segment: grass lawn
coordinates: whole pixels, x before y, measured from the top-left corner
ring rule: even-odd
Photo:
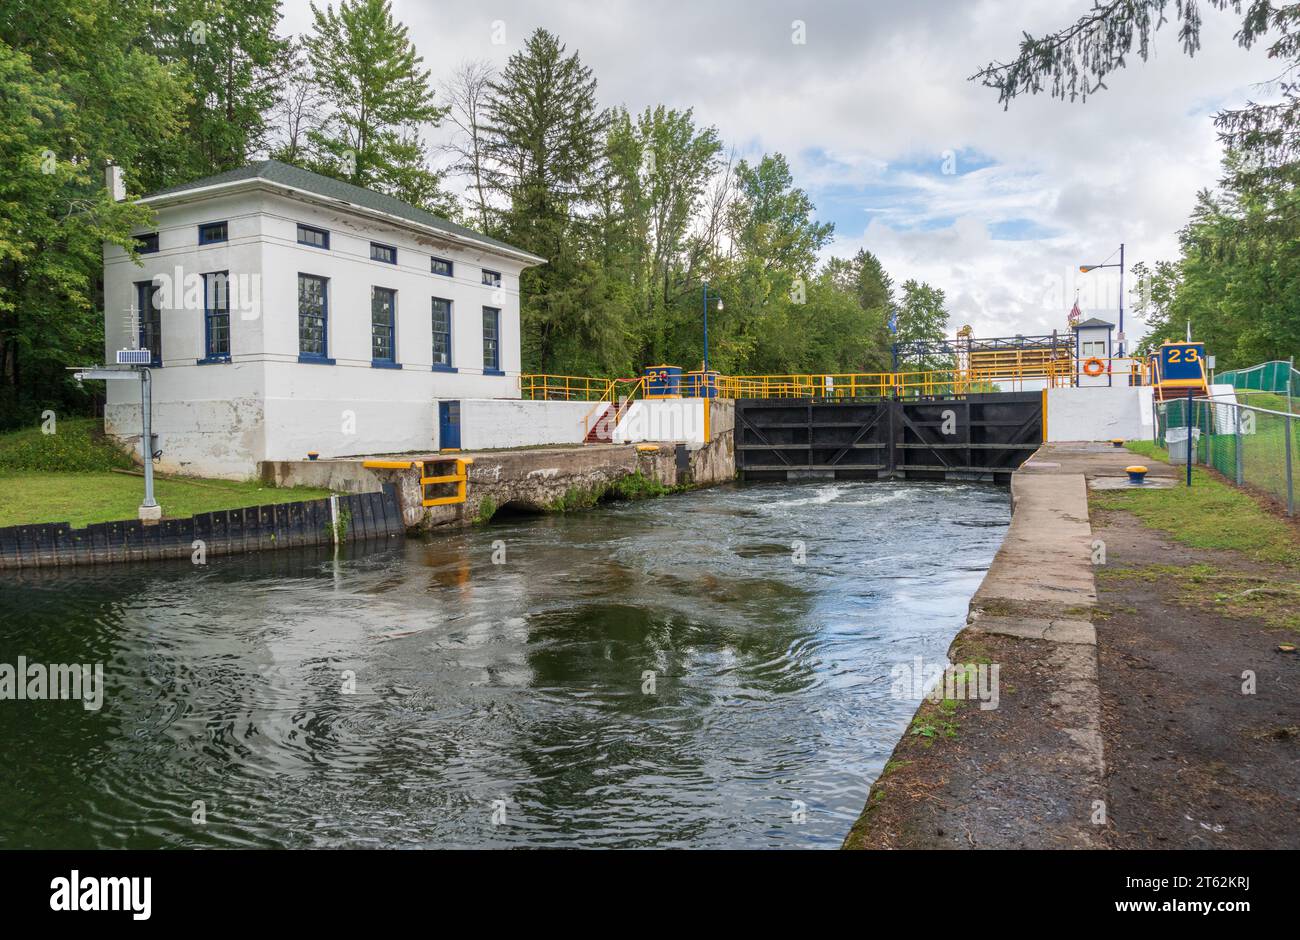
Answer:
[[[1236,394],[1237,400],[1243,404],[1284,413],[1288,412],[1288,399],[1284,394],[1247,390],[1237,390]],[[1300,414],[1300,398],[1294,397],[1289,400],[1292,413]]]
[[[48,435],[38,427],[0,434],[0,526],[69,521],[76,528],[90,523],[135,519],[143,494],[143,477],[115,471],[132,467],[131,459],[103,437],[95,419],[62,418]],[[330,491],[304,487],[278,488],[259,483],[155,476],[155,496],[166,518],[180,518],[204,512],[328,497]]]
[[[143,494],[143,477],[110,472],[43,473],[23,472],[0,472],[0,526],[66,521],[77,527],[98,522],[135,519]],[[155,477],[155,497],[167,518],[187,517],[196,513],[327,497],[330,491],[304,487],[278,488],[259,483]]]
[[[1097,578],[1118,581],[1140,580],[1177,586],[1178,603],[1201,608],[1227,619],[1254,618],[1274,626],[1300,631],[1300,528],[1257,502],[1251,495],[1203,469],[1194,466],[1192,487],[1089,491],[1089,502],[1092,509],[1129,511],[1147,528],[1165,532],[1174,540],[1196,548],[1223,552],[1191,565],[1152,564],[1121,568],[1098,568]],[[1167,460],[1167,452],[1150,442],[1129,442],[1127,448],[1151,460]]]
[[[1090,502],[1095,508],[1130,511],[1149,527],[1168,532],[1174,539],[1197,548],[1235,550],[1259,561],[1300,567],[1300,543],[1290,522],[1268,511],[1247,493],[1219,479],[1200,467],[1193,467],[1193,486],[1090,492]],[[1149,459],[1167,460],[1166,452],[1150,442],[1128,442],[1125,447]]]

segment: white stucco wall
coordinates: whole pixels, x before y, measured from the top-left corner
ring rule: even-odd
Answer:
[[[1047,390],[1047,429],[1049,441],[1104,441],[1116,438],[1148,440],[1152,438],[1151,409],[1152,389],[1125,385],[1108,387],[1056,388]]]
[[[240,479],[255,475],[258,463],[265,453],[265,364],[245,361],[219,366],[176,365],[151,370],[153,403],[152,429],[163,455],[159,468],[164,471]],[[106,382],[105,432],[138,446],[141,426],[139,382],[128,381]]]
[[[704,410],[705,399],[689,399],[639,400],[632,403],[620,421],[614,435],[614,443],[657,442],[705,443]]]
[[[598,403],[586,402],[487,399],[466,399],[461,401],[461,445],[463,450],[476,450],[556,444],[578,444],[584,440],[586,431],[584,420],[598,408]]]
[[[105,246],[105,361],[112,363],[117,349],[134,346],[138,320],[135,283],[149,281],[163,284],[162,367],[153,370],[154,425],[165,469],[227,477],[253,476],[261,460],[300,459],[311,449],[327,457],[436,449],[437,399],[519,398],[520,345],[519,290],[520,259],[407,226],[376,220],[343,208],[258,189],[191,200],[156,210],[160,249],[134,262],[117,246]],[[327,364],[299,362],[297,293],[299,272],[328,278]],[[229,271],[231,300],[231,363],[198,364],[205,354],[202,274]],[[395,358],[402,368],[375,368],[371,361],[371,286],[396,291]],[[107,386],[106,430],[127,440],[139,436],[139,389],[135,383],[113,382]],[[432,297],[452,301],[452,371],[432,369]],[[484,306],[500,309],[500,370],[504,375],[484,374],[482,324]],[[229,241],[211,246],[196,243],[199,223],[226,220]],[[297,244],[298,222],[330,232],[329,250]],[[397,247],[397,265],[369,260],[371,240]],[[431,255],[453,261],[452,278],[431,273]],[[484,267],[503,275],[500,289],[481,284]]]

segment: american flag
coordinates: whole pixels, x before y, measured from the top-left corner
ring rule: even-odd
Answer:
[[[1068,322],[1071,327],[1081,321],[1082,313],[1077,298],[1071,310],[1068,315]]]

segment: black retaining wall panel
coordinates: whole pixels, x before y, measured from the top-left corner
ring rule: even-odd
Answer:
[[[194,541],[201,540],[208,556],[330,544],[333,540],[329,498],[203,513],[184,519],[165,519],[153,526],[135,520],[92,524],[75,530],[67,522],[0,527],[0,569],[44,568],[57,566],[190,559],[194,551]],[[338,495],[340,517],[346,520],[341,529],[346,542],[404,536],[405,529],[395,484],[384,484],[381,492]]]

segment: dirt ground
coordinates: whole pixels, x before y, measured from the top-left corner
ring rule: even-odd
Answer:
[[[1294,571],[1264,566],[1231,553],[1197,550],[1173,542],[1122,512],[1093,512],[1093,531],[1106,543],[1107,563],[1098,573],[1097,635],[1109,825],[1105,827],[1106,845],[1117,848],[1300,848],[1300,655],[1279,651],[1279,646],[1300,641],[1296,633],[1249,615],[1224,615],[1224,600],[1260,584],[1294,582]],[[1255,694],[1243,693],[1246,671],[1254,672]]]
[[[977,633],[966,629],[954,640],[949,658],[962,663],[985,661],[1001,663],[1001,699],[998,709],[980,711],[978,703],[924,703],[871,792],[866,809],[844,843],[850,849],[910,848],[1104,848],[1079,822],[1089,820],[1093,801],[1103,795],[1083,789],[1054,762],[1070,721],[1053,703],[1070,694],[1059,662],[1060,644]]]
[[[948,656],[953,663],[1000,663],[1001,701],[996,709],[982,710],[973,702],[924,702],[871,791],[863,813],[845,840],[845,848],[1210,848],[1241,849],[1300,848],[1300,652],[1300,581],[1294,568],[1263,564],[1233,551],[1194,549],[1142,524],[1133,514],[1088,506],[1089,535],[1104,542],[1106,561],[1092,568],[1096,603],[1063,605],[1039,598],[1031,604],[973,599],[974,621],[955,638]],[[1092,445],[1053,445],[1036,454],[1021,472],[1115,476],[1113,464],[1133,456]],[[988,618],[1018,624],[1090,622],[1096,640],[1058,642],[992,632]],[[1092,767],[1070,762],[1070,754],[1093,753],[1099,736],[1101,760]],[[1173,476],[1168,466],[1153,464],[1151,477]]]

